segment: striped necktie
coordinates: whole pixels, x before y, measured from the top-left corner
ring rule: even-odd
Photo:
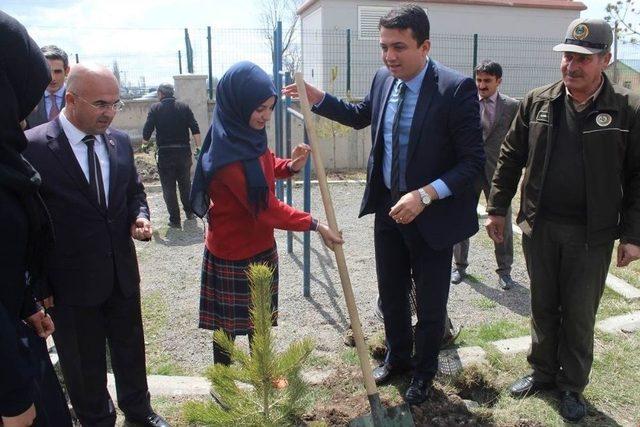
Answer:
[[[400,82],[397,87],[398,95],[397,107],[392,126],[392,154],[391,177],[390,181],[391,187],[391,195],[393,200],[396,201],[399,199],[400,167],[399,150],[400,152],[400,132],[399,125],[402,113],[402,110],[404,102],[404,97],[407,85],[403,82]]]
[[[57,103],[57,97],[55,93],[49,93],[49,95],[48,95],[51,105],[49,112],[48,119],[50,121],[54,119],[58,116],[60,111],[58,106]]]
[[[94,135],[86,135],[81,141],[87,145],[87,154],[89,170],[89,183],[92,191],[98,203],[104,210],[107,206],[105,195],[104,185],[100,163],[95,151],[94,146],[96,139]]]

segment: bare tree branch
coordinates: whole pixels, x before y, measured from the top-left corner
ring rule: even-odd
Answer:
[[[620,0],[608,4],[606,8],[607,15],[605,19],[612,24],[616,22],[618,23],[618,28],[616,32],[616,37],[624,42],[637,43],[640,35],[640,30],[638,24],[640,20],[640,9],[637,0]]]
[[[282,49],[283,57],[288,56],[292,59],[293,52],[288,52],[296,34],[299,17],[297,14],[297,7],[301,4],[301,0],[261,0],[259,8],[259,19],[263,34],[269,44],[272,54],[275,52],[274,45],[273,34],[276,29],[278,21],[281,21],[283,26]],[[299,56],[299,49],[294,49],[297,53]],[[299,62],[297,59],[292,61],[295,63]]]

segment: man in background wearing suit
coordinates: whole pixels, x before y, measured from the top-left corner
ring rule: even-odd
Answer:
[[[358,104],[347,103],[308,84],[307,94],[317,114],[358,129],[371,125],[372,148],[368,163],[367,181],[360,215],[375,213],[374,234],[377,277],[384,318],[387,351],[385,362],[373,371],[376,382],[381,384],[402,373],[412,370],[412,379],[404,398],[409,404],[420,404],[431,396],[433,379],[437,371],[440,344],[444,334],[453,245],[478,231],[476,208],[478,198],[473,186],[484,165],[477,90],[473,80],[430,59],[429,20],[422,7],[412,4],[392,9],[379,23],[382,60],[386,66],[376,72],[369,94]],[[412,367],[413,338],[409,298],[412,276],[415,282],[418,323],[415,330],[415,355]],[[284,89],[285,94],[297,96],[295,85]]]
[[[115,376],[118,404],[128,420],[146,426],[168,426],[167,422],[152,411],[146,377],[144,339],[141,319],[139,273],[133,239],[150,240],[152,230],[144,188],[134,165],[133,152],[129,138],[125,133],[109,127],[117,112],[122,109],[117,81],[111,71],[103,67],[76,65],[69,74],[65,107],[56,119],[25,132],[30,142],[24,156],[40,171],[43,183],[41,193],[50,211],[56,237],[56,245],[48,262],[47,278],[53,300],[45,302],[58,328],[54,334],[66,387],[77,416],[83,426],[114,426],[117,414],[107,391],[106,343],[109,347],[112,368]]]
[[[488,200],[491,182],[496,166],[502,142],[507,133],[516,114],[519,102],[498,92],[502,79],[502,67],[497,62],[486,60],[476,67],[476,82],[480,103],[481,121],[486,159],[484,174],[480,178],[478,184],[478,190],[483,192]],[[498,284],[504,291],[511,288],[516,284],[511,277],[511,269],[513,261],[513,234],[511,221],[505,221],[504,242],[494,244],[497,264]],[[451,283],[456,284],[464,280],[468,264],[469,238],[455,244],[453,251],[455,263],[451,276]],[[506,217],[511,219],[511,208],[509,207]]]
[[[65,80],[70,71],[67,52],[54,45],[50,45],[40,48],[48,62],[51,73],[51,81],[45,91],[43,97],[38,104],[36,108],[26,119],[28,128],[32,128],[44,123],[48,122],[54,119],[65,105],[65,93],[66,91]]]

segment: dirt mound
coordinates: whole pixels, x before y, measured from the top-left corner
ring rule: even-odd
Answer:
[[[159,176],[157,166],[155,158],[154,153],[137,152],[134,156],[136,167],[139,174],[144,183],[159,181]]]
[[[370,413],[371,409],[362,389],[359,369],[342,366],[334,375],[323,382],[322,387],[333,391],[330,400],[321,402],[312,409],[311,413],[302,418],[307,423],[322,421],[328,426],[346,426],[351,420]],[[440,385],[435,383],[433,397],[421,405],[411,407],[414,422],[416,426],[478,426],[491,425],[493,421],[490,411],[474,413],[470,412],[461,397]],[[402,401],[395,401],[382,397],[382,402],[385,407],[391,407],[399,405]]]

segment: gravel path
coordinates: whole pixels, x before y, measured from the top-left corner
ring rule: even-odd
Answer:
[[[198,375],[212,362],[210,332],[197,329],[200,270],[203,247],[203,223],[199,221],[185,221],[182,231],[167,227],[168,218],[162,197],[156,186],[151,186],[148,196],[155,230],[152,243],[136,242],[142,279],[143,307],[146,319],[153,319],[145,324],[148,357],[150,361],[169,362],[182,374]],[[339,357],[345,348],[342,342],[342,335],[349,322],[333,254],[322,245],[318,236],[313,233],[311,242],[311,297],[305,298],[302,294],[302,234],[294,234],[294,254],[286,254],[286,232],[276,231],[280,255],[280,305],[279,325],[276,329],[280,349],[293,340],[308,336],[315,338],[317,355],[332,358]],[[529,315],[529,291],[524,263],[517,238],[513,278],[522,285],[506,292],[497,288],[493,245],[482,230],[472,239],[468,272],[477,280],[452,285],[449,303],[450,314],[455,324],[471,326],[500,319],[518,320]],[[381,324],[375,316],[375,303],[377,296],[373,247],[373,216],[357,219],[361,198],[364,188],[363,184],[351,183],[330,185],[339,226],[343,231],[348,267],[364,331],[368,337],[381,330]],[[320,220],[325,218],[318,187],[312,188],[312,210]],[[294,199],[296,207],[302,206],[302,187],[294,187]],[[246,338],[239,341],[246,344]]]

